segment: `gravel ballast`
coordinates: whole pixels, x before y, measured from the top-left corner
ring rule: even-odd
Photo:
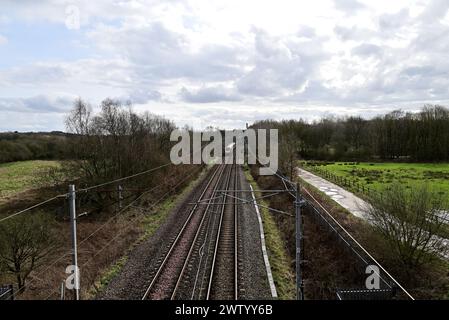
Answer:
[[[178,203],[168,215],[162,224],[153,235],[133,248],[128,255],[128,259],[121,270],[113,277],[105,288],[94,299],[140,300],[144,294],[157,268],[160,264],[166,252],[186,218],[189,206],[188,202],[196,201],[210,175],[213,170],[209,170],[196,184],[190,193],[178,199]],[[241,205],[239,212],[239,233],[241,237],[239,243],[240,273],[239,277],[240,289],[239,299],[272,299],[262,252],[258,221],[250,193],[245,191],[241,196],[250,202]],[[241,189],[248,190],[251,189],[240,166],[238,171]]]

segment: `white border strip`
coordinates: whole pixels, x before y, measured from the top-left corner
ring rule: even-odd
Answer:
[[[267,275],[272,297],[277,298],[278,297],[272,274],[271,268],[266,247],[265,240],[264,230],[262,221],[258,206],[256,200],[253,189],[251,183],[249,183],[253,200],[254,206],[256,211],[260,229],[261,243],[262,251],[266,268]]]

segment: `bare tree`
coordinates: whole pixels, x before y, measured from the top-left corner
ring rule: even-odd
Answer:
[[[280,166],[283,172],[287,174],[289,178],[293,180],[295,167],[297,166],[298,155],[298,151],[300,147],[300,143],[295,135],[291,132],[286,132],[281,136],[280,143],[279,153],[280,155]]]
[[[171,147],[170,134],[175,127],[174,123],[162,117],[148,113],[141,115],[134,113],[130,104],[123,105],[121,101],[110,99],[105,99],[100,103],[101,112],[92,115],[89,106],[81,100],[76,101],[73,109],[66,119],[67,130],[77,135],[71,140],[71,152],[73,156],[72,161],[63,162],[62,166],[64,171],[71,173],[70,177],[77,177],[77,185],[93,185],[118,178],[131,175],[168,162]],[[115,193],[94,192],[84,197],[97,207],[99,211],[115,200]],[[133,188],[137,189],[144,186],[148,187],[159,182],[152,178],[148,184],[147,176],[132,180]]]
[[[23,290],[27,279],[31,272],[41,264],[46,256],[54,246],[50,234],[50,220],[42,213],[25,216],[19,216],[5,222],[0,225],[0,264],[2,269],[15,276],[19,290]]]
[[[91,107],[85,102],[79,98],[74,102],[74,107],[70,113],[70,115],[66,118],[65,123],[68,131],[78,135],[87,135],[90,123],[91,117]]]
[[[360,161],[384,159],[408,159],[420,161],[447,161],[449,157],[449,111],[447,107],[427,105],[419,113],[404,112],[397,110],[387,114],[370,119],[359,117],[340,118],[334,117],[327,117],[308,123],[302,120],[284,120],[280,121],[268,120],[256,121],[251,128],[276,128],[281,132],[291,132],[297,140],[301,142],[299,152],[302,157],[308,159],[342,161]]]
[[[432,192],[427,185],[423,185],[415,189],[411,190],[400,184],[396,183],[380,194],[373,195],[370,202],[371,204],[366,210],[372,225],[377,229],[387,242],[392,252],[407,272],[430,261],[435,254],[441,254],[444,249],[444,239],[438,236],[441,232],[443,227],[443,221],[439,215],[445,207],[443,198],[440,194]]]

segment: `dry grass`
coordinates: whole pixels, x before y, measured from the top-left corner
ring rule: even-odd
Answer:
[[[141,234],[142,230],[140,223],[143,217],[137,215],[136,210],[130,210],[127,214],[112,222],[107,223],[104,221],[79,221],[78,226],[78,263],[80,268],[81,278],[81,296],[86,298],[90,287],[101,272],[103,270],[112,264],[126,252],[129,247],[137,238]],[[33,272],[27,284],[27,288],[24,293],[20,296],[20,299],[58,299],[59,297],[61,283],[65,280],[68,275],[65,272],[66,267],[72,264],[70,246],[71,242],[70,231],[68,223],[58,223],[58,233],[53,236],[58,239],[60,247],[47,257],[48,262]],[[104,225],[105,226],[86,241],[82,242],[87,237]]]
[[[352,254],[336,241],[335,236],[326,229],[322,227],[303,209],[304,227],[304,258],[306,262],[303,266],[303,276],[305,284],[305,298],[317,300],[328,299],[336,299],[336,289],[344,289],[363,288],[365,283],[365,269]],[[282,237],[282,241],[289,255],[290,266],[294,271],[295,251],[295,224],[293,218],[282,215],[272,215]],[[341,221],[352,231],[356,228],[363,229],[363,225],[356,223],[357,219],[340,207],[334,206],[324,201],[323,206]],[[251,173],[256,179],[259,186],[263,189],[284,189],[281,181],[277,178],[269,176],[258,176],[254,167]],[[285,194],[269,198],[269,205],[277,209],[293,213],[293,199]],[[314,196],[321,197],[319,193]]]
[[[181,192],[185,192],[197,177],[200,171],[185,168],[184,173],[176,171],[172,172],[175,179],[165,178],[166,184],[158,190],[157,194],[153,193],[146,195],[131,207],[118,214],[111,209],[107,211],[89,216],[80,217],[77,224],[78,246],[78,264],[80,268],[81,290],[81,297],[85,299],[94,296],[97,291],[101,289],[120,268],[120,264],[132,247],[153,233],[163,221],[174,204],[177,197]],[[47,256],[44,264],[32,272],[26,284],[26,290],[15,298],[18,299],[59,299],[61,284],[68,276],[65,272],[67,266],[72,264],[71,251],[71,239],[70,224],[66,216],[56,219],[55,226],[52,230],[52,235],[55,240],[56,248]],[[166,198],[154,207],[154,202],[180,181],[186,179],[183,183],[177,187],[176,191],[168,194]],[[0,275],[0,280],[5,283],[14,283],[14,278],[4,273]],[[71,293],[67,292],[67,299],[71,298]]]

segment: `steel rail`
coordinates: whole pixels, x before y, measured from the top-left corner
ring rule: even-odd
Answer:
[[[189,251],[177,280],[175,287],[170,298],[172,300],[174,300],[181,283],[182,278],[186,269],[187,269],[188,263],[192,254],[199,235],[200,235],[202,228],[203,224],[211,206],[214,205],[214,196],[217,192],[218,187],[220,183],[220,181],[221,175],[213,191],[212,197],[209,199],[209,202],[204,212],[199,225],[195,234],[195,236],[193,240],[189,249]],[[224,173],[224,168],[223,171]]]
[[[146,300],[153,287],[156,283],[164,268],[174,249],[177,245],[190,221],[193,215],[198,207],[197,203],[191,210],[186,220],[181,229],[178,233],[175,239],[171,245],[169,250],[161,264],[158,269],[150,284],[143,295],[142,300]],[[219,166],[215,171],[212,176],[207,183],[202,192],[199,198],[200,201],[203,198],[212,182],[219,172],[219,176],[217,181],[217,185],[224,170],[224,166]]]
[[[206,296],[206,300],[210,300],[213,282],[214,282],[215,268],[217,264],[218,249],[220,244],[221,238],[221,231],[223,227],[223,218],[225,214],[226,208],[226,199],[230,196],[226,193],[223,193],[223,204],[222,209],[220,214],[219,227],[217,233],[212,263],[209,280],[207,293]],[[234,265],[234,299],[237,299],[238,295],[238,288],[237,279],[236,275],[237,275],[238,262],[236,258],[237,253],[236,228],[236,219],[234,218]],[[229,186],[231,178],[232,172],[232,166],[230,172],[226,185],[226,190],[229,191]],[[234,200],[233,212],[235,217],[236,203]],[[236,181],[236,171],[234,168],[234,184]]]
[[[238,298],[238,234],[238,202],[234,200],[234,246],[235,250],[234,257],[234,292],[235,300],[239,299]],[[234,189],[238,189],[239,184],[238,181],[238,168],[236,164],[235,166],[235,174]],[[237,191],[235,191],[234,194],[237,199],[238,196]]]

